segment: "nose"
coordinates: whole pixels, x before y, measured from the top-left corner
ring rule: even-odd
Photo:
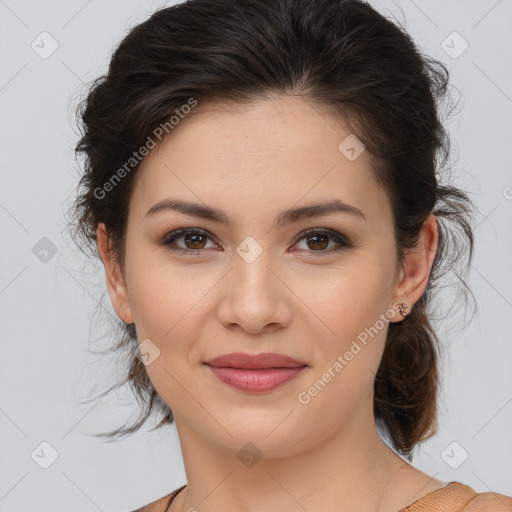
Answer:
[[[237,254],[233,262],[233,267],[225,278],[221,288],[221,298],[217,314],[218,320],[228,329],[238,329],[251,334],[259,334],[263,332],[270,332],[287,326],[291,322],[292,312],[289,300],[293,294],[287,286],[284,280],[272,266],[264,251],[253,261],[247,260]]]

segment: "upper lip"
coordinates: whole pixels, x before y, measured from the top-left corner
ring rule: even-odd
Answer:
[[[306,363],[281,354],[273,353],[262,353],[254,355],[243,353],[228,353],[205,362],[205,364],[216,367],[228,367],[246,369],[275,368],[295,368],[307,366]]]

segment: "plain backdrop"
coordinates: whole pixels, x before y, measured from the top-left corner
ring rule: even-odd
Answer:
[[[67,233],[64,212],[75,192],[80,170],[73,153],[77,138],[74,110],[89,81],[105,72],[112,50],[130,28],[146,19],[158,7],[172,4],[155,0],[71,0],[65,1],[0,0],[1,68],[0,72],[1,174],[0,203],[1,249],[0,272],[0,309],[2,333],[0,367],[0,512],[128,511],[161,497],[186,482],[175,426],[149,433],[150,423],[139,433],[116,443],[105,443],[90,434],[120,426],[136,413],[136,404],[125,391],[81,406],[79,402],[95,396],[118,378],[114,358],[92,353],[105,347],[108,324],[94,314],[99,301],[107,318],[114,318],[100,265],[90,261],[74,247]],[[456,184],[466,189],[479,207],[476,219],[476,253],[469,280],[478,303],[477,315],[464,331],[464,312],[454,307],[451,321],[439,325],[443,353],[439,432],[416,451],[413,465],[443,481],[459,480],[480,492],[493,491],[512,496],[512,175],[511,168],[512,74],[510,56],[512,48],[512,0],[398,0],[372,3],[378,10],[401,21],[423,51],[447,64],[452,84],[462,96],[460,114],[447,124],[452,137]]]

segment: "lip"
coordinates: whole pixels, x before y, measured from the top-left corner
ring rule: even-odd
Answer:
[[[282,368],[248,369],[209,366],[212,372],[218,379],[234,388],[238,390],[249,392],[264,392],[273,390],[296,378],[306,367]]]
[[[248,369],[252,370],[274,368],[301,368],[308,365],[306,363],[281,354],[273,353],[262,353],[253,355],[245,353],[233,353],[225,354],[205,362],[205,364],[214,367],[229,368]]]
[[[205,363],[218,379],[236,389],[248,392],[261,392],[270,391],[281,386],[297,377],[308,365],[303,362],[284,355],[272,353],[263,353],[255,355],[240,353],[231,353],[220,356]]]

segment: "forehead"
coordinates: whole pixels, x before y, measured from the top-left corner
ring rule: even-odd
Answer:
[[[192,115],[184,117],[156,147],[150,151],[140,166],[130,209],[135,209],[139,218],[155,203],[169,196],[222,207],[227,211],[231,205],[237,215],[268,211],[280,211],[285,207],[338,198],[359,208],[376,220],[389,221],[391,212],[386,194],[374,179],[369,154],[339,118],[324,107],[296,97],[278,97],[240,105],[219,103],[197,108]]]

